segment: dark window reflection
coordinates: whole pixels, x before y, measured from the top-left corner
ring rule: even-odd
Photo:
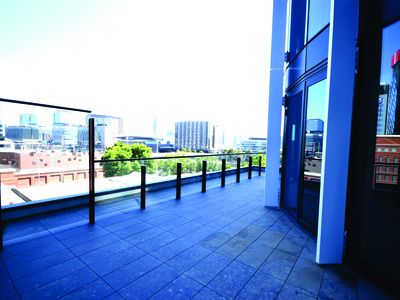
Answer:
[[[377,126],[376,131],[376,137],[374,179],[374,184],[383,187],[395,187],[398,185],[400,149],[400,95],[399,91],[400,85],[400,21],[386,27],[383,31],[382,53],[381,66],[381,83],[379,89]]]
[[[303,48],[304,44],[304,39],[306,19],[306,0],[293,0],[291,4],[290,33],[290,59],[293,59],[296,54]]]

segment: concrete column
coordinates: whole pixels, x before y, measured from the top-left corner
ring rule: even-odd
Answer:
[[[275,207],[279,207],[280,173],[279,175],[280,159],[281,129],[281,114],[283,90],[285,41],[287,9],[287,1],[279,0],[274,0],[273,5],[272,36],[270,64],[269,94],[268,99],[268,120],[266,160],[265,206]]]
[[[356,43],[358,28],[358,0],[331,0],[329,49],[328,56],[326,121],[324,125],[324,147],[322,168],[317,245],[316,262],[322,264],[333,264],[342,262],[344,243],[344,231],[349,159],[353,102],[353,94],[355,75]]]

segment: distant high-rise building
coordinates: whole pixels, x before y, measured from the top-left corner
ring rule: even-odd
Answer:
[[[20,125],[23,126],[29,126],[27,125],[37,126],[38,124],[38,119],[36,115],[32,114],[21,114],[20,117]]]
[[[264,138],[248,137],[250,138],[241,140],[240,144],[239,144],[238,148],[243,151],[249,151],[257,153],[257,152],[261,152],[266,150],[266,146],[267,140],[268,139]]]
[[[2,121],[0,118],[0,140],[4,140],[5,138],[4,126]]]
[[[53,115],[53,125],[70,125],[74,124],[74,120],[73,112],[67,111],[57,110],[59,111],[55,111]]]
[[[377,129],[377,135],[384,135],[386,131],[387,123],[388,103],[390,87],[389,84],[381,84],[380,87],[379,91],[378,108]]]
[[[39,128],[36,126],[7,126],[6,129],[6,138],[10,139],[14,141],[33,140],[39,140]]]
[[[395,135],[400,134],[400,94],[398,91],[400,87],[400,48],[392,57],[391,63],[392,71],[392,79],[389,94],[388,106],[387,115],[387,124],[385,134],[388,135]]]
[[[323,120],[319,119],[308,119],[307,122],[306,127],[306,131],[310,133],[311,132],[323,132],[324,123]]]
[[[88,124],[89,118],[93,118],[95,126],[95,147],[103,150],[110,146],[114,144],[116,137],[122,135],[123,131],[123,121],[121,118],[112,116],[104,115],[92,114],[88,114],[86,118]]]
[[[217,125],[211,125],[211,123],[207,121],[182,121],[175,123],[175,145],[177,149],[182,149],[186,148],[198,151],[205,151],[216,150],[221,147],[222,139],[221,134]]]

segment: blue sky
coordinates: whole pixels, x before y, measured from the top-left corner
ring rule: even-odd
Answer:
[[[391,59],[394,53],[398,50],[400,50],[400,21],[399,21],[387,27],[383,31],[382,51],[381,72],[381,83],[390,83],[392,78]]]
[[[146,0],[0,0],[0,79],[2,86],[0,97],[75,107],[92,110],[96,113],[115,115],[124,118],[126,131],[135,134],[148,134],[152,129],[153,116],[157,116],[162,126],[170,126],[174,120],[193,119],[206,119],[216,122],[233,135],[266,137],[270,36],[272,1],[256,0],[243,1],[239,0]]]

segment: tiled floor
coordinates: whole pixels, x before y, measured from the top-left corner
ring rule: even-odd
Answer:
[[[315,264],[315,242],[278,209],[271,209],[263,207],[264,177],[255,177],[251,180],[244,179],[240,184],[232,183],[223,188],[211,188],[205,193],[194,192],[185,194],[180,201],[174,200],[171,191],[154,192],[148,199],[162,198],[166,201],[148,206],[144,211],[139,210],[135,201],[131,200],[96,206],[97,216],[95,225],[87,225],[87,209],[78,209],[33,218],[10,224],[6,230],[4,251],[0,252],[0,299],[148,299],[345,299],[384,299],[385,295],[378,289],[349,272],[345,272],[339,267],[325,267]]]

